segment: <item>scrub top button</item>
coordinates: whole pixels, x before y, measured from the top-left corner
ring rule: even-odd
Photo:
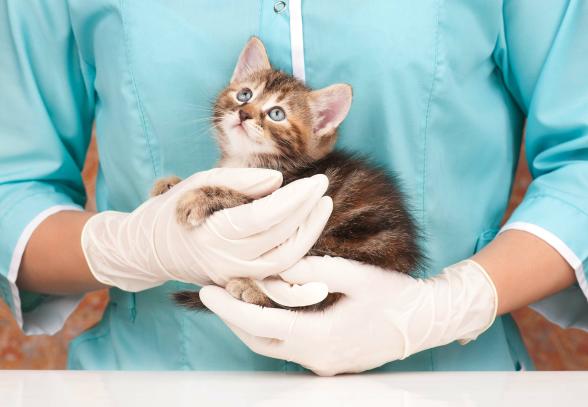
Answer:
[[[274,12],[278,14],[282,13],[286,8],[286,2],[284,1],[278,1],[274,3]]]

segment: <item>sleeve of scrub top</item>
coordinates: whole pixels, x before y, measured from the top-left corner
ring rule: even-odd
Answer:
[[[515,229],[527,231],[542,239],[559,252],[575,271],[578,284],[534,306],[550,320],[564,326],[573,326],[588,330],[588,64],[588,2],[583,0],[555,0],[544,2],[529,0],[505,0],[503,8],[503,29],[497,43],[495,58],[502,72],[507,87],[527,117],[525,149],[533,180],[523,200],[502,230]]]
[[[65,320],[78,304],[82,296],[57,296],[39,295],[19,290],[15,284],[24,249],[34,229],[48,216],[64,209],[82,210],[86,199],[81,173],[90,138],[94,106],[93,95],[83,73],[87,68],[81,60],[72,31],[66,0],[33,2],[18,0],[3,0],[0,4],[0,258],[0,292],[21,328],[28,334],[53,334],[61,328]]]

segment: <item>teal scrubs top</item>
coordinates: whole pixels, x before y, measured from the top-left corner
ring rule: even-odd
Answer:
[[[228,83],[239,53],[250,36],[257,35],[265,42],[274,67],[296,74],[315,89],[342,81],[354,86],[353,106],[340,131],[339,146],[365,153],[401,177],[415,215],[426,234],[425,248],[430,259],[429,276],[477,251],[498,234],[509,198],[526,118],[526,155],[534,179],[523,201],[504,227],[532,232],[558,250],[575,270],[579,284],[543,303],[552,318],[565,324],[588,328],[587,282],[588,247],[588,1],[481,0],[345,0],[212,0],[1,0],[0,11],[0,290],[19,323],[28,334],[54,333],[79,301],[79,296],[43,296],[18,290],[15,283],[23,251],[34,228],[52,213],[69,208],[82,208],[86,200],[81,175],[93,123],[96,127],[100,164],[96,190],[98,210],[131,211],[147,198],[150,187],[157,178],[174,173],[182,177],[214,166],[219,156],[207,119],[214,96]],[[301,370],[299,365],[254,354],[216,317],[174,308],[168,294],[187,285],[171,282],[160,287],[134,294],[111,288],[109,305],[100,323],[70,343],[69,368],[85,369]],[[532,367],[510,316],[500,318],[477,340],[465,346],[454,343],[387,364],[379,370],[513,370]]]

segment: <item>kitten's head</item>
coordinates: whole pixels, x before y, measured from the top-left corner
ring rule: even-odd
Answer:
[[[273,70],[262,42],[254,36],[248,42],[242,52],[228,87],[221,92],[214,106],[214,123],[222,153],[222,166],[264,166],[279,167],[288,163],[317,160],[331,151],[336,140],[336,130],[348,113],[352,98],[351,86],[344,84],[336,84],[323,89],[314,91],[306,87],[301,81],[280,71]]]

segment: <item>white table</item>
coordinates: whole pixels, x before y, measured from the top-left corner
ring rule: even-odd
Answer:
[[[151,407],[210,406],[208,405],[294,407],[317,406],[364,406],[381,405],[397,407],[442,406],[480,406],[555,407],[588,406],[588,372],[460,373],[405,373],[352,375],[324,378],[300,374],[270,373],[184,372],[132,372],[0,371],[0,407],[87,407],[98,406]]]

